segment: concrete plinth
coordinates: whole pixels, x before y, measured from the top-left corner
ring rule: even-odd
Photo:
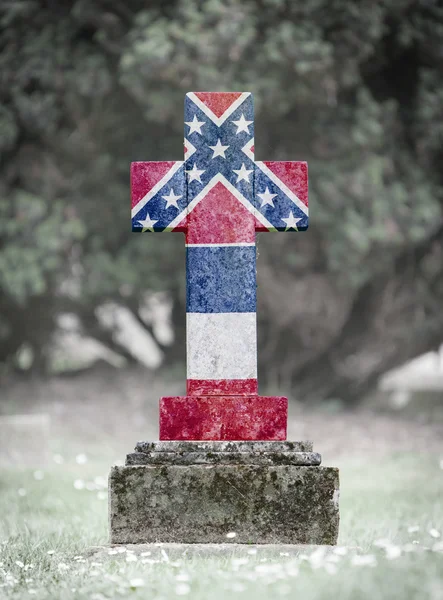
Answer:
[[[126,466],[112,468],[110,476],[110,541],[114,544],[168,542],[195,543],[285,544],[335,544],[338,536],[339,512],[338,506],[339,488],[338,468],[311,466],[320,464],[320,455],[313,452],[310,442],[169,442],[137,444],[135,453],[128,455]]]

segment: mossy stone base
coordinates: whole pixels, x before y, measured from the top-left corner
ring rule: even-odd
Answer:
[[[202,543],[280,544],[318,544],[333,545],[337,542],[339,521],[339,477],[337,468],[313,466],[268,466],[248,464],[219,464],[215,465],[159,465],[117,466],[112,469],[109,482],[110,512],[110,543],[117,544],[163,542]],[[236,537],[226,537],[229,532],[234,532]]]

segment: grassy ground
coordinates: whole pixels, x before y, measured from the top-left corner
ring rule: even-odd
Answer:
[[[54,460],[44,469],[1,469],[0,474],[0,598],[84,599],[129,598],[164,600],[183,596],[198,600],[216,600],[224,598],[271,599],[282,597],[310,599],[443,599],[443,447],[441,431],[432,424],[359,412],[329,414],[292,411],[292,439],[314,437],[318,451],[323,452],[324,464],[339,466],[341,470],[341,512],[340,545],[361,549],[326,553],[316,550],[299,555],[257,547],[233,551],[220,557],[178,556],[162,548],[150,555],[130,551],[116,553],[107,549],[93,555],[90,551],[91,546],[106,545],[107,536],[107,472],[118,451],[111,438],[103,435],[89,443],[81,434],[68,436],[70,418],[64,413],[51,444]],[[143,437],[134,424],[134,430],[121,435],[134,440]],[[45,395],[46,409],[51,405],[51,393]],[[73,415],[78,413],[78,404],[73,404]]]

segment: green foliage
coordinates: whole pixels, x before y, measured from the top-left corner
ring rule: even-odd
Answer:
[[[398,255],[428,237],[442,218],[441,150],[443,138],[442,58],[438,51],[443,41],[443,10],[427,2],[321,0],[290,2],[283,0],[215,0],[95,2],[80,0],[57,4],[57,10],[38,0],[5,3],[0,9],[1,77],[0,108],[0,306],[29,320],[31,330],[34,298],[52,298],[47,309],[56,314],[66,295],[91,311],[106,298],[135,304],[146,289],[184,293],[183,248],[181,236],[131,236],[128,205],[130,160],[181,159],[183,94],[190,90],[250,90],[255,93],[258,159],[305,159],[309,161],[312,216],[308,242],[276,241],[274,236],[262,236],[263,255],[278,247],[282,264],[286,257],[287,275],[308,273],[315,261],[322,265],[322,276],[336,279],[343,292],[352,294],[383,268],[388,269]],[[19,335],[8,316],[3,330],[9,336]]]
[[[79,219],[66,217],[64,202],[57,201],[49,205],[42,199],[22,190],[16,190],[12,197],[11,205],[5,202],[0,203],[0,234],[4,247],[0,255],[0,287],[5,295],[24,306],[31,297],[45,294],[50,281],[63,280],[63,271],[66,249],[71,247],[74,242],[83,240],[86,230],[84,224]]]

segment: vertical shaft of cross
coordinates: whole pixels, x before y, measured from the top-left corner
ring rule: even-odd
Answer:
[[[243,195],[253,201],[253,170],[240,163],[241,148],[253,131],[236,136],[236,126],[228,122],[222,128],[205,116],[195,117],[197,110],[206,108],[204,101],[226,101],[225,93],[199,98],[193,95],[185,100],[185,167],[188,205],[191,209],[188,214],[186,239],[187,251],[187,393],[191,395],[244,395],[257,393],[256,292],[255,215],[238,201],[238,191],[231,183],[233,177],[239,180]],[[243,99],[244,110],[252,123],[252,98],[247,93]],[[204,190],[204,197],[200,198],[203,187],[201,177],[209,181]],[[239,176],[234,174],[237,167],[243,172]],[[211,105],[216,111],[218,106]],[[252,150],[249,158],[253,159]]]
[[[187,394],[192,395],[207,395],[257,394],[256,299],[256,256],[254,223],[251,217],[249,237],[251,241],[207,243],[193,243],[193,228],[199,226],[191,220],[188,227],[186,255],[187,259],[186,275],[187,279]],[[228,239],[235,237],[235,221],[228,233]],[[223,235],[225,223],[221,223],[220,239],[226,239]],[[223,192],[218,197],[219,205],[223,206]],[[245,238],[245,232],[243,228],[240,237]]]

